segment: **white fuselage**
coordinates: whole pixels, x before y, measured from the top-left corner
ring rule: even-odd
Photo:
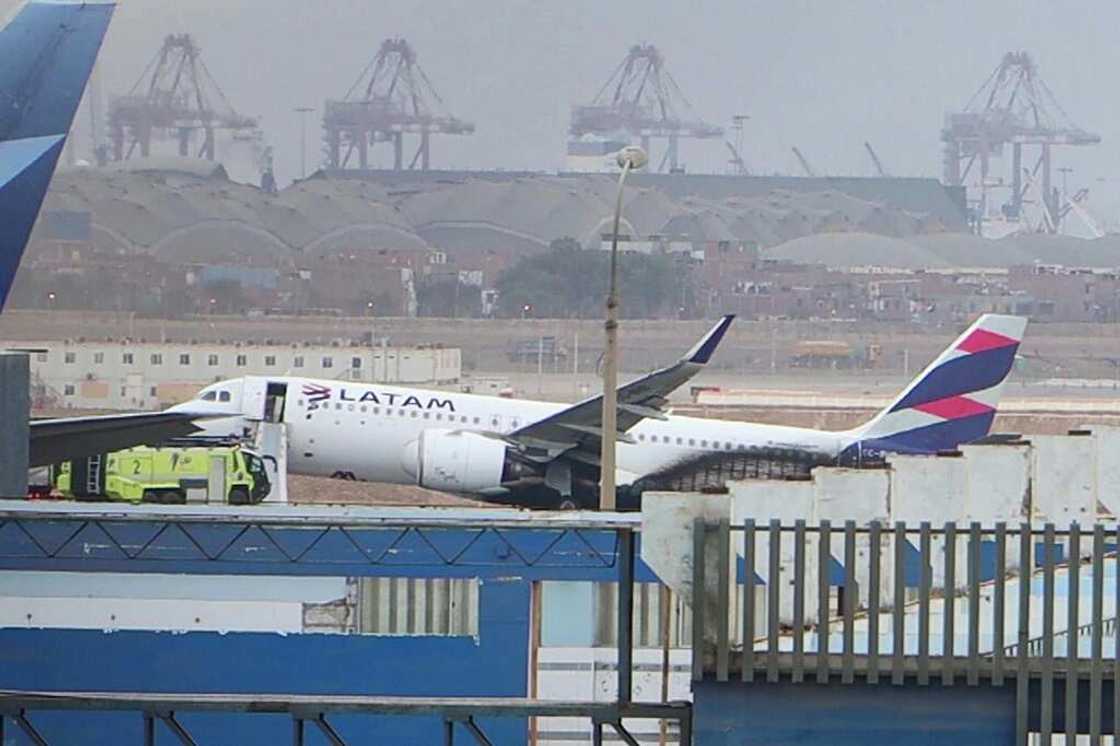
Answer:
[[[212,385],[202,392],[232,388],[234,406],[242,397],[241,389],[244,382],[246,400],[252,399],[250,388],[263,388],[259,381],[287,385],[282,417],[287,429],[289,473],[344,476],[369,481],[416,484],[415,474],[404,458],[406,447],[429,429],[466,431],[502,436],[569,407],[563,404],[373,384],[283,377],[264,379],[244,378]],[[835,458],[852,440],[848,433],[670,415],[664,420],[645,419],[627,432],[634,442],[617,444],[618,485],[626,485],[711,453],[740,450],[795,451],[812,457]],[[261,419],[247,400],[242,411],[250,419]],[[207,401],[196,400],[184,406],[205,410]]]

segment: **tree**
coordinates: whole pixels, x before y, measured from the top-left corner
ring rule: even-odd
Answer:
[[[502,273],[497,282],[499,293],[499,315],[507,317],[521,316],[526,305],[532,307],[532,316],[556,318],[594,318],[602,315],[609,278],[609,251],[583,250],[573,238],[565,237],[553,241],[546,253],[522,258]],[[627,318],[656,318],[675,314],[682,287],[689,279],[686,273],[678,272],[672,258],[666,255],[628,252],[619,255],[619,287],[622,317]]]

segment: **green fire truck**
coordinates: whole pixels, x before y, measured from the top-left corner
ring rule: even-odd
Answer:
[[[63,497],[81,499],[101,499],[183,505],[194,492],[205,495],[202,500],[240,505],[259,503],[269,494],[270,484],[262,456],[238,445],[217,446],[188,446],[138,447],[60,464],[52,470],[54,489]]]

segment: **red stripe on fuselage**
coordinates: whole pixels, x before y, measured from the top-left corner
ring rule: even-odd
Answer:
[[[982,329],[977,329],[958,345],[957,349],[970,353],[980,352],[1018,344],[1018,340],[993,332]]]
[[[963,396],[955,396],[917,405],[912,408],[939,417],[950,420],[992,412],[993,408]]]

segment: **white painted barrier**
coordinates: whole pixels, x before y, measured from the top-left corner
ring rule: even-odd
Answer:
[[[1097,486],[1095,443],[1090,434],[1061,436],[1045,435],[1031,437],[1031,472],[1032,512],[1035,519],[1064,526],[1077,522],[1084,526],[1093,523],[1096,518]],[[1120,453],[1111,457],[1120,459]]]

